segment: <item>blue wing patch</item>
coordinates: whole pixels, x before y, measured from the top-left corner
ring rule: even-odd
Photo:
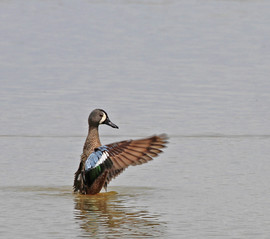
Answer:
[[[109,158],[109,155],[107,151],[108,147],[106,146],[101,146],[97,148],[96,148],[94,152],[90,154],[85,163],[85,169],[86,171],[92,168],[94,168],[96,167],[102,163],[108,158]]]

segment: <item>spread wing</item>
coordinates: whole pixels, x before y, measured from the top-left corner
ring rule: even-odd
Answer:
[[[104,187],[106,188],[107,184],[114,178],[124,171],[127,167],[131,165],[133,166],[142,164],[147,162],[151,160],[162,152],[162,148],[166,147],[165,145],[167,142],[168,137],[164,134],[160,135],[154,136],[147,138],[135,140],[128,140],[110,144],[106,145],[106,151],[112,163],[112,167],[108,169],[108,175]]]
[[[107,146],[101,146],[97,148],[96,148],[94,152],[90,154],[85,163],[85,170],[83,176],[84,183],[89,187],[93,184],[98,177],[106,170],[109,170],[112,166],[113,164],[110,158],[107,150]]]

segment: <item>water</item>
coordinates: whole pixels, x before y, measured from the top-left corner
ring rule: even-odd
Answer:
[[[269,173],[270,167],[270,131],[269,127],[270,83],[269,11],[270,5],[269,1],[165,1],[161,0],[137,1],[13,1],[0,2],[0,112],[0,141],[1,149],[0,172],[1,177],[0,186],[0,238],[162,238],[268,238],[270,233]],[[87,130],[87,118],[91,110],[98,107],[105,109],[113,122],[119,126],[118,130],[105,126],[100,129],[101,139],[104,144],[126,139],[143,137],[159,133],[167,133],[171,139],[168,147],[160,157],[145,165],[129,168],[109,184],[108,191],[91,197],[72,193],[73,175],[77,168]]]

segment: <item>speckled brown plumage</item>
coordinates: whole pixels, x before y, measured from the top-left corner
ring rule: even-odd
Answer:
[[[96,109],[90,115],[88,120],[89,124],[89,131],[84,146],[79,167],[75,174],[73,187],[75,192],[78,191],[83,194],[97,194],[103,187],[106,189],[109,182],[125,170],[129,166],[139,165],[148,162],[161,153],[167,142],[167,138],[166,134],[158,135],[142,139],[132,140],[127,140],[110,144],[100,147],[101,145],[98,132],[98,126],[101,124],[107,124],[114,128],[119,128],[110,121],[107,114],[104,110]],[[100,176],[94,177],[94,180],[85,180],[85,177],[94,176],[90,173],[96,171],[100,172]],[[104,160],[104,162],[98,161],[95,166],[90,166],[94,163],[90,161],[94,158],[100,160]],[[86,160],[88,163],[87,175],[85,172],[85,166]],[[92,158],[88,157],[91,155]]]

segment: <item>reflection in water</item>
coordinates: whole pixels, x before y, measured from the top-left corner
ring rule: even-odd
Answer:
[[[137,210],[131,207],[125,206],[125,201],[130,197],[134,197],[134,195],[121,195],[114,192],[109,192],[107,193],[100,193],[96,195],[76,195],[75,199],[75,218],[80,221],[80,226],[88,236],[96,236],[100,237],[100,235],[116,237],[124,236],[124,238],[131,237],[161,237],[164,235],[165,223],[158,221],[159,217],[156,215],[151,215],[147,210]]]

